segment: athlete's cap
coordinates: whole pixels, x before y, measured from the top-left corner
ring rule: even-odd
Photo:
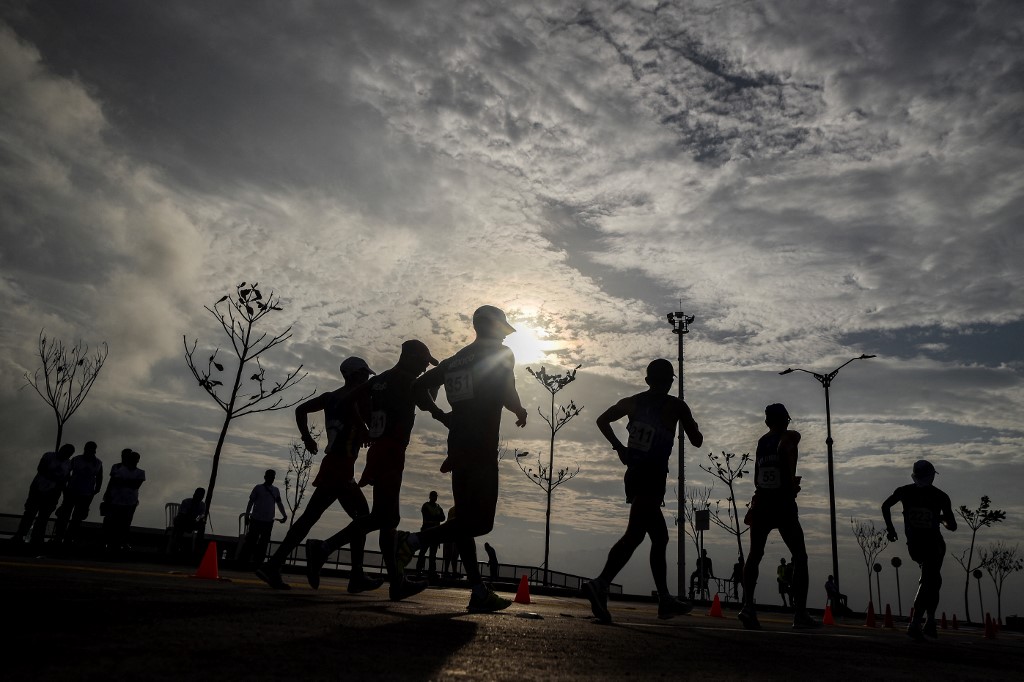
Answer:
[[[340,366],[340,370],[343,376],[348,376],[360,371],[364,371],[372,375],[376,374],[368,365],[364,359],[356,356],[352,356],[345,359]]]
[[[473,315],[473,324],[475,328],[479,321],[488,321],[492,323],[499,329],[508,334],[514,333],[517,330],[508,323],[505,313],[500,309],[494,306],[488,305],[483,305],[476,309]]]
[[[666,359],[656,359],[647,365],[646,373],[648,377],[669,378],[673,378],[675,375],[672,363]]]
[[[765,416],[766,420],[771,421],[780,420],[791,421],[790,416],[785,406],[780,403],[777,403],[766,406],[765,411]]]
[[[426,344],[418,340],[413,339],[402,342],[402,355],[407,355],[427,360],[432,365],[436,366],[440,363],[431,354]]]
[[[913,466],[913,476],[917,477],[921,477],[938,474],[937,473],[933,465],[929,461],[921,459],[915,462]]]

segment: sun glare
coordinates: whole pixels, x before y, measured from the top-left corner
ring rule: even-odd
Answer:
[[[518,364],[529,364],[543,360],[547,353],[557,349],[557,341],[546,340],[548,333],[540,328],[519,324],[516,332],[506,338],[505,345],[512,349]]]

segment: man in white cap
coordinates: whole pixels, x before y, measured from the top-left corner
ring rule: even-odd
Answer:
[[[649,563],[659,598],[658,617],[664,619],[691,612],[692,605],[670,594],[666,575],[666,552],[669,536],[662,508],[667,482],[667,476],[677,427],[681,427],[693,446],[701,447],[703,437],[688,405],[678,398],[668,394],[675,378],[672,363],[664,359],[657,359],[648,364],[645,381],[649,387],[647,391],[624,398],[603,412],[596,420],[597,426],[627,468],[624,478],[626,501],[630,506],[628,521],[624,534],[610,550],[600,576],[583,584],[583,592],[590,601],[594,615],[601,623],[610,623],[612,619],[607,606],[608,587],[647,536],[651,539]],[[627,417],[628,443],[621,443],[611,424]]]
[[[273,555],[256,573],[274,589],[289,589],[280,574],[281,568],[294,549],[304,540],[314,525],[334,503],[338,502],[352,519],[369,514],[369,505],[354,476],[354,465],[366,437],[366,428],[354,409],[354,404],[345,402],[345,398],[354,390],[365,383],[375,373],[362,358],[353,356],[345,359],[339,367],[345,382],[343,386],[333,391],[319,395],[297,406],[295,410],[296,422],[305,448],[312,454],[318,453],[318,444],[310,435],[307,416],[320,411],[324,412],[327,443],[318,471],[312,482],[313,492],[302,514],[298,517]],[[384,583],[381,579],[365,577],[363,570],[365,535],[354,537],[350,542],[351,570],[348,586],[349,593],[357,593],[378,588]]]
[[[473,323],[477,339],[416,381],[414,388],[418,406],[449,427],[448,455],[440,470],[452,473],[453,508],[458,509],[458,515],[437,527],[415,534],[400,534],[396,539],[396,562],[405,567],[415,550],[424,545],[455,540],[465,569],[471,590],[468,610],[472,612],[490,612],[507,608],[512,601],[499,596],[482,581],[477,560],[475,538],[488,534],[493,527],[499,488],[498,463],[499,430],[503,408],[516,415],[516,426],[525,427],[527,415],[516,389],[513,369],[515,362],[514,353],[501,342],[516,330],[509,324],[503,311],[487,304],[474,311]],[[446,415],[435,403],[433,396],[442,385],[452,411]]]
[[[357,517],[346,527],[325,541],[307,540],[307,579],[315,590],[319,585],[319,573],[327,557],[337,549],[375,530],[379,530],[379,542],[390,580],[389,596],[392,601],[398,601],[422,591],[428,584],[424,581],[413,581],[404,575],[404,564],[396,567],[394,555],[395,533],[400,520],[400,494],[406,453],[415,419],[416,404],[413,394],[413,382],[428,366],[439,364],[422,341],[408,340],[402,343],[399,361],[394,367],[374,377],[352,391],[343,402],[353,404],[367,429],[367,437],[371,443],[367,453],[366,465],[358,484],[373,486],[373,503],[369,514]]]
[[[946,547],[939,527],[941,522],[949,531],[955,531],[957,527],[948,495],[932,484],[937,471],[928,460],[919,460],[913,465],[912,477],[913,483],[897,488],[883,503],[881,509],[890,542],[898,541],[898,536],[892,521],[890,508],[898,502],[902,503],[906,541],[910,557],[922,567],[919,587],[914,603],[914,615],[908,627],[907,634],[914,639],[922,639],[925,635],[937,639],[937,623],[935,615],[938,604],[941,585],[941,568],[946,551]]]

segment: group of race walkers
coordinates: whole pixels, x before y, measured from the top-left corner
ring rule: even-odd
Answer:
[[[514,330],[501,309],[486,304],[473,313],[474,342],[440,363],[421,340],[405,340],[397,365],[377,375],[362,358],[348,357],[340,366],[345,385],[297,406],[296,421],[306,449],[316,454],[319,445],[309,432],[308,415],[323,410],[327,443],[309,502],[274,554],[257,569],[257,575],[275,589],[288,589],[280,574],[285,561],[335,500],[353,520],[326,541],[306,541],[307,580],[314,589],[319,586],[319,573],[330,554],[347,544],[351,553],[350,594],[381,588],[383,580],[364,575],[362,562],[366,534],[376,529],[387,572],[390,600],[398,601],[421,592],[429,583],[406,574],[405,569],[417,549],[453,542],[463,560],[471,593],[467,610],[486,613],[507,608],[512,601],[496,594],[480,576],[475,539],[492,531],[497,506],[499,429],[504,408],[513,413],[519,428],[528,420],[515,386],[513,352],[502,343]],[[650,566],[658,594],[658,617],[667,619],[690,612],[693,605],[672,595],[667,585],[666,555],[669,533],[662,509],[676,428],[681,428],[692,445],[700,448],[704,439],[686,402],[669,394],[675,378],[672,362],[660,358],[648,364],[645,380],[649,389],[620,400],[597,417],[597,425],[625,467],[625,495],[630,508],[626,531],[610,550],[602,573],[582,585],[597,620],[609,624],[608,588],[646,537],[651,539]],[[807,611],[808,559],[796,501],[802,478],[796,474],[800,433],[788,428],[791,418],[784,405],[777,403],[765,407],[766,433],[758,441],[754,461],[755,491],[744,520],[750,527],[750,551],[742,569],[743,604],[738,617],[745,629],[760,629],[754,596],[768,535],[777,528],[792,557],[791,601],[794,629],[818,628],[819,624]],[[908,635],[936,637],[936,614],[945,546],[938,526],[956,529],[949,497],[933,485],[935,468],[922,459],[914,464],[912,484],[898,488],[881,506],[890,542],[898,539],[889,511],[898,501],[903,506],[906,538],[911,557],[921,565],[922,573]],[[416,409],[425,411],[448,428],[448,451],[439,471],[452,474],[453,514],[444,522],[411,534],[398,530],[401,482]],[[357,481],[353,469],[360,449],[369,442],[364,470]],[[434,401],[442,386],[452,411],[445,413]],[[626,418],[627,442],[622,443],[612,423]],[[368,504],[361,488],[372,485],[372,505]]]

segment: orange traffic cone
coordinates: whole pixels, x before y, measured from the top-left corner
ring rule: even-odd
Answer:
[[[954,612],[952,619],[952,629],[954,630],[958,630],[958,623],[957,618],[955,613]]]
[[[708,615],[710,617],[724,618],[719,597],[717,593],[714,596]]]
[[[871,628],[876,628],[876,618],[873,603],[869,601],[865,626]]]
[[[531,602],[529,592],[527,575],[523,574],[514,600],[516,603],[525,604],[530,604]]]
[[[822,621],[824,625],[831,626],[835,624],[832,612],[830,605],[826,605]]]
[[[891,610],[889,603],[886,604],[883,626],[885,628],[893,629],[895,627]]]
[[[197,572],[191,577],[207,579],[219,580],[217,548],[215,541],[210,541],[208,544],[202,560]]]
[[[942,612],[941,619],[940,623],[941,629],[945,630],[948,629],[948,625],[945,612]]]

